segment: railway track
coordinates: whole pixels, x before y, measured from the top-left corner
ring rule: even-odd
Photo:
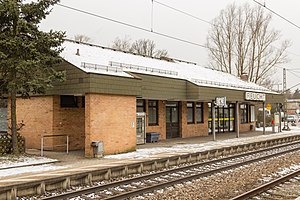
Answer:
[[[261,196],[269,190],[286,182],[290,182],[292,180],[296,178],[297,178],[299,182],[300,170],[300,169],[299,169],[292,172],[281,177],[276,179],[257,187],[238,196],[231,199],[232,200],[238,200],[251,199],[251,198],[256,196],[262,194]],[[279,195],[274,193],[274,191],[267,193],[268,198],[266,199],[272,199],[272,195],[274,196]],[[293,199],[297,198],[298,195],[296,196],[291,197],[291,199]],[[288,199],[290,199],[286,196],[280,198]],[[275,190],[280,190],[280,188],[278,188],[273,190],[277,191]],[[259,199],[264,199],[264,198],[259,196]],[[278,199],[278,197],[274,197],[274,199]]]
[[[300,142],[295,142],[293,143],[279,146],[237,155],[212,160],[178,167],[152,173],[109,183],[105,184],[93,183],[93,186],[78,189],[78,190],[66,192],[52,196],[48,196],[40,197],[41,199],[48,200],[73,198],[80,199],[124,199],[144,194],[145,193],[164,188],[175,184],[211,175],[217,173],[235,168],[252,163],[278,156],[295,151],[300,150]]]

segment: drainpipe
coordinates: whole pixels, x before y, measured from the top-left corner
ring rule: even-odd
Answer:
[[[240,130],[239,132],[239,123],[240,125],[239,120],[239,103],[240,102],[236,101],[235,113],[235,117],[236,121],[235,122],[236,132],[236,136],[238,139],[240,135],[239,134]]]
[[[212,104],[212,125],[211,125],[213,137],[213,141],[217,140],[216,139],[215,130],[215,102],[213,99],[211,106]]]

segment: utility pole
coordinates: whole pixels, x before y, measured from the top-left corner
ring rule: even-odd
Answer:
[[[286,70],[287,69],[283,68],[283,86],[284,102],[284,126],[282,130],[290,130],[289,125],[288,127],[287,116],[287,90],[286,83],[287,85],[286,80]]]

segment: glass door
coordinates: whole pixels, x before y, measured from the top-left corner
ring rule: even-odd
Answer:
[[[167,102],[166,107],[166,138],[168,139],[173,138],[177,138],[180,136],[179,131],[179,109],[178,102]]]
[[[215,107],[215,129],[216,133],[234,132],[235,128],[235,104],[230,103],[223,107]],[[208,126],[209,130],[209,134],[213,133],[212,132],[212,112],[211,103],[208,103],[209,111]]]

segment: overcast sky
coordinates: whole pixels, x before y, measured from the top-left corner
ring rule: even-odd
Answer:
[[[193,18],[165,7],[153,1],[153,19],[152,16],[152,0],[61,0],[61,4],[75,8],[143,28],[148,30],[152,27],[154,31],[202,45],[206,44],[206,38],[210,25],[207,23]],[[90,42],[96,44],[104,46],[110,46],[116,37],[123,38],[127,36],[134,40],[144,38],[150,39],[156,42],[158,49],[166,49],[171,57],[193,62],[203,66],[207,66],[207,51],[205,48],[171,39],[148,32],[129,27],[62,7],[58,5],[55,5],[51,14],[44,20],[40,26],[41,30],[48,31],[51,29],[66,31],[68,38],[73,39],[75,34],[82,34],[91,38]],[[230,4],[234,2],[238,5],[247,2],[251,5],[258,6],[253,0],[205,0],[155,0],[193,15],[209,22],[219,15],[220,11]],[[292,45],[288,51],[290,62],[282,67],[293,69],[300,68],[300,29],[273,15],[272,25],[274,29],[281,31],[282,39],[287,39],[291,41]],[[300,0],[257,0],[291,21],[300,27]],[[291,71],[297,75],[287,72],[288,88],[300,83],[300,70],[298,71]],[[276,77],[278,83],[282,83],[282,69],[278,69]]]

